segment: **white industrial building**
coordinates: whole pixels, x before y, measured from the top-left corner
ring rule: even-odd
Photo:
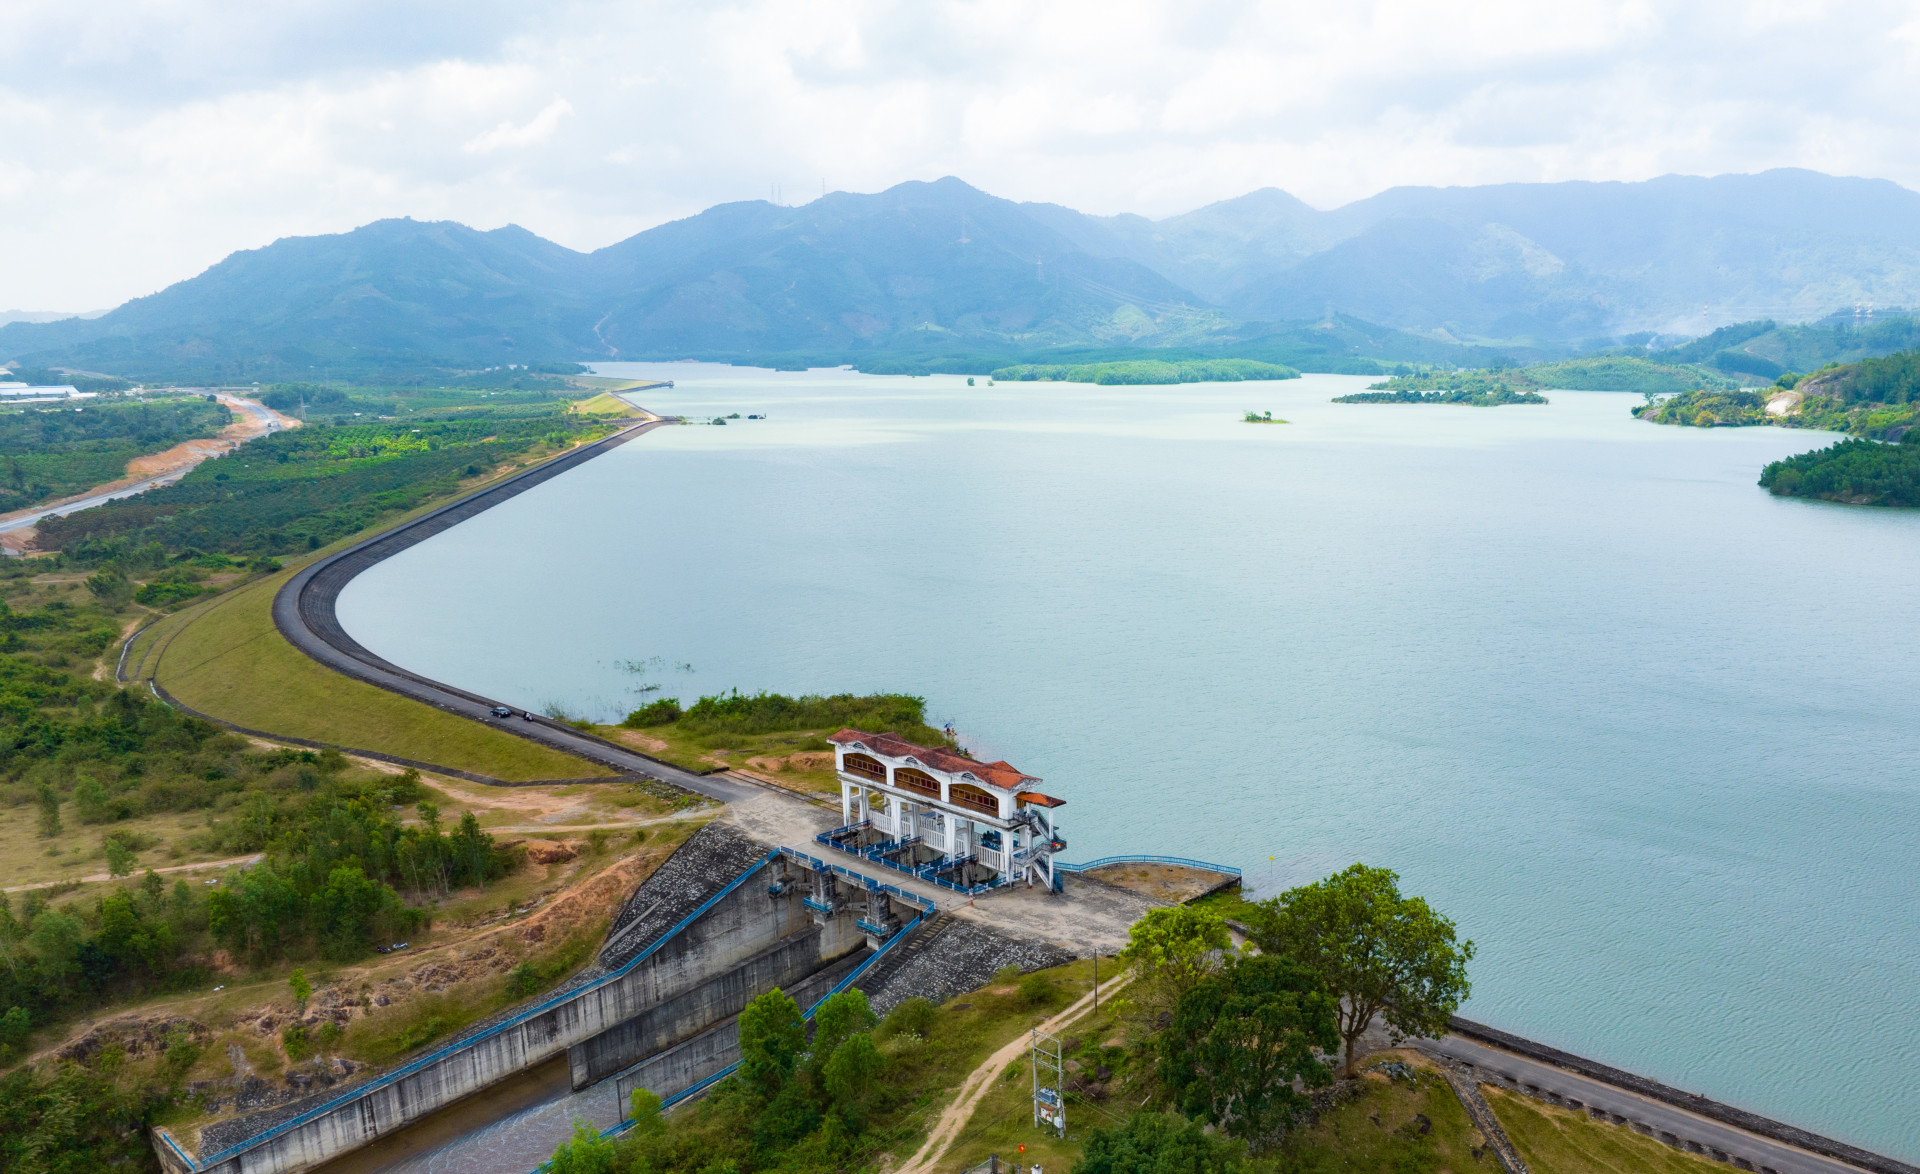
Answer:
[[[921,747],[889,734],[846,729],[833,734],[845,826],[821,839],[829,845],[948,887],[970,892],[1021,881],[1057,889],[1053,855],[1066,849],[1053,820],[1063,801],[1036,790],[1041,781],[1004,762],[979,762],[946,749]]]

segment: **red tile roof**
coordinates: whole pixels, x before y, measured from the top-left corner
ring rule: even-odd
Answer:
[[[844,745],[858,741],[880,754],[893,758],[911,756],[935,769],[954,774],[967,772],[984,782],[1004,790],[1014,790],[1026,784],[1039,783],[1041,779],[1026,774],[1004,761],[987,763],[974,760],[941,748],[928,748],[907,742],[889,733],[874,734],[852,729],[843,729],[829,736],[829,741]]]

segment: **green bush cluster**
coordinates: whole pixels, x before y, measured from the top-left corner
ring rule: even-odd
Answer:
[[[115,997],[175,989],[200,977],[200,968],[185,961],[185,950],[206,928],[205,902],[184,877],[169,886],[150,869],[137,885],[118,887],[85,906],[51,906],[43,890],[28,891],[16,912],[11,899],[0,898],[0,1005],[7,1006],[0,1035],[12,1037],[11,1044],[0,1040],[0,1047],[18,1047],[27,1031],[63,1012],[84,1009]]]
[[[661,698],[628,713],[621,724],[627,728],[645,728],[670,724],[679,720],[685,712],[676,699]]]
[[[150,1088],[124,1089],[104,1075],[69,1062],[52,1069],[19,1068],[0,1078],[0,1170],[41,1172],[45,1174],[91,1174],[103,1170],[150,1170],[158,1168],[145,1127],[154,1111],[167,1101],[165,1090]]]
[[[703,696],[684,711],[676,699],[659,699],[629,713],[621,724],[632,729],[674,724],[681,731],[712,736],[754,735],[847,727],[877,732],[891,732],[917,744],[944,745],[944,734],[926,724],[924,698],[892,693],[789,696],[765,691],[747,696],[735,690],[726,694]]]
[[[418,895],[444,895],[459,887],[480,886],[513,870],[518,857],[499,848],[468,811],[450,834],[441,830],[438,811],[430,801],[417,804],[420,822],[404,827],[388,813],[393,804],[418,793],[417,774],[397,782],[357,783],[335,778],[317,784],[313,792],[274,797],[263,793],[251,794],[235,814],[212,829],[222,850],[267,850],[267,860],[239,872],[208,899],[209,928],[215,940],[235,953],[268,960],[289,950],[316,951],[329,958],[344,959],[363,955],[374,945],[406,937],[421,925],[424,915],[401,899],[400,888]]]

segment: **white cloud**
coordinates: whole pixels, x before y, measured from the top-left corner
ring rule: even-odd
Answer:
[[[343,230],[382,216],[458,219],[485,228],[513,221],[573,247],[592,248],[720,201],[863,190],[953,173],[993,193],[1107,212],[1173,213],[1271,183],[1327,207],[1395,185],[1653,177],[1799,166],[1920,183],[1920,136],[1906,112],[1920,99],[1920,29],[1908,4],[1795,0],[1677,2],[1356,0],[1346,4],[1220,0],[1081,0],[1037,5],[1010,0],[735,0],[702,6],[606,0],[539,6],[496,0],[293,0],[273,6],[209,0],[13,0],[0,18],[0,308],[88,307],[152,291],[240,249],[292,234]]]
[[[551,138],[561,119],[574,111],[573,107],[563,98],[557,97],[525,124],[517,126],[510,122],[502,122],[493,129],[466,142],[461,149],[469,153],[488,153],[504,147],[526,147],[545,142]]]

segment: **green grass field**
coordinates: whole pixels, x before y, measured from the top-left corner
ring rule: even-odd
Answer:
[[[294,571],[290,568],[157,623],[139,636],[127,659],[130,666],[146,661],[146,672],[185,705],[238,725],[266,732],[397,755],[513,781],[608,775],[607,769],[332,672],[288,644],[272,624],[272,596]]]
[[[588,399],[576,401],[569,405],[568,411],[576,414],[628,418],[638,417],[640,413],[632,405],[608,392],[603,392]]]
[[[1582,1113],[1550,1106],[1509,1091],[1489,1086],[1482,1091],[1521,1157],[1536,1174],[1701,1174],[1726,1168],[1699,1156],[1685,1153],[1624,1126],[1596,1122]]]

